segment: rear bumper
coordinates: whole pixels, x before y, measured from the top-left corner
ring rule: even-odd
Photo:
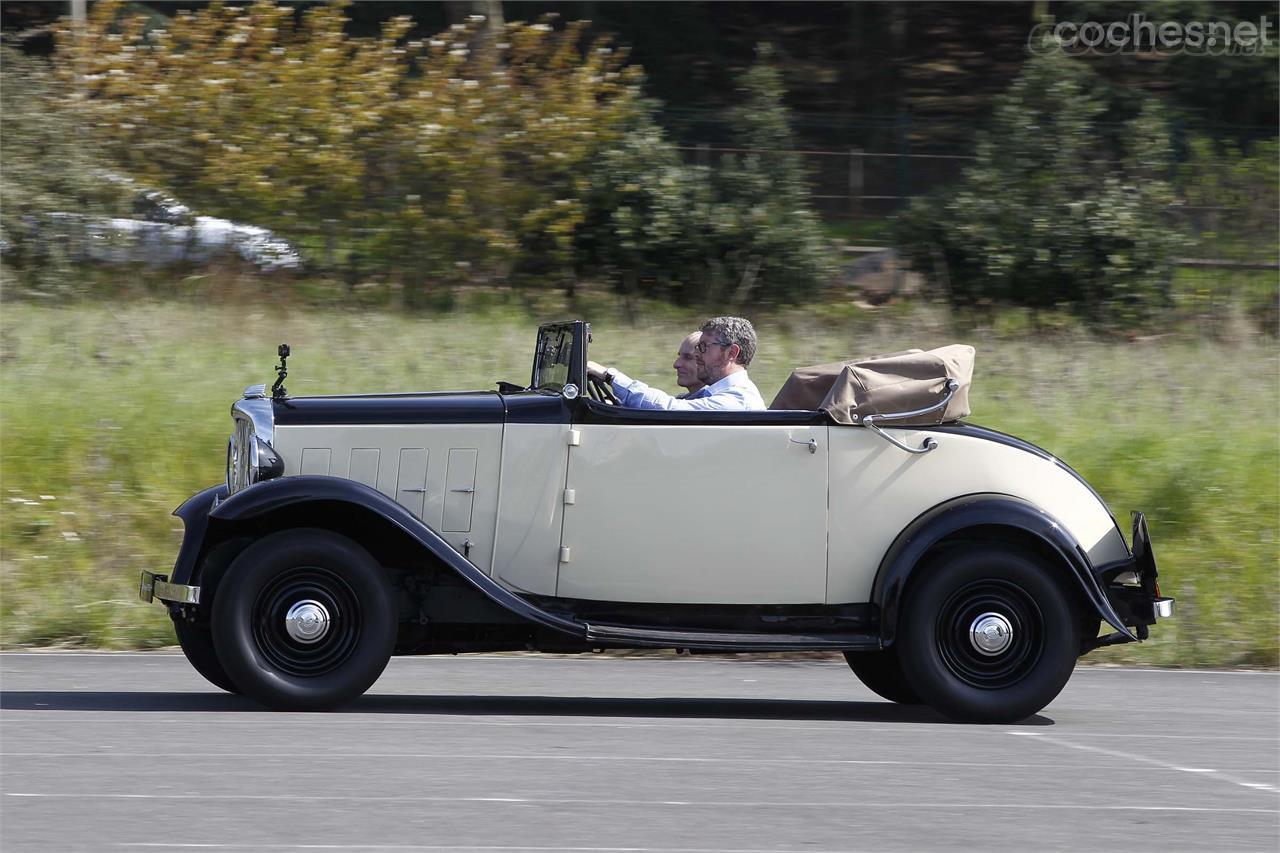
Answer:
[[[1134,514],[1131,555],[1129,559],[1107,566],[1099,571],[1099,577],[1109,601],[1126,626],[1133,629],[1139,641],[1149,637],[1149,628],[1161,619],[1172,618],[1175,610],[1175,599],[1161,594],[1157,569],[1145,516],[1139,512]],[[1128,641],[1121,635],[1110,635],[1091,642],[1086,649]]]

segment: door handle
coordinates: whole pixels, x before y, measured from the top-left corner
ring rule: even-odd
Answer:
[[[788,436],[788,440],[792,443],[804,445],[808,447],[810,454],[816,454],[817,450],[817,443],[816,439],[811,438],[807,440],[798,440]]]

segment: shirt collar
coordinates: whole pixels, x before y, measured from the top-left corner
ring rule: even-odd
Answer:
[[[746,370],[732,372],[715,383],[705,387],[699,396],[705,395],[707,396],[727,390],[733,386],[745,384],[751,384]]]

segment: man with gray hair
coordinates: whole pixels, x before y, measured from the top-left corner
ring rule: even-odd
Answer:
[[[757,388],[749,378],[746,369],[757,351],[757,336],[752,324],[744,318],[724,316],[711,318],[703,324],[699,340],[695,348],[697,378],[705,387],[683,400],[628,377],[614,368],[607,368],[593,361],[588,361],[588,370],[591,376],[609,383],[621,406],[675,411],[764,410],[766,406]]]

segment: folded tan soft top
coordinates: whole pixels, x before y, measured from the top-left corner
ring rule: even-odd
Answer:
[[[865,416],[910,412],[930,407],[944,399],[947,379],[955,379],[960,386],[946,408],[892,424],[923,426],[957,420],[969,415],[968,392],[972,377],[975,349],[967,345],[955,344],[928,351],[915,349],[867,358],[800,368],[794,371],[768,408],[775,410],[825,410],[837,423],[856,424]]]

